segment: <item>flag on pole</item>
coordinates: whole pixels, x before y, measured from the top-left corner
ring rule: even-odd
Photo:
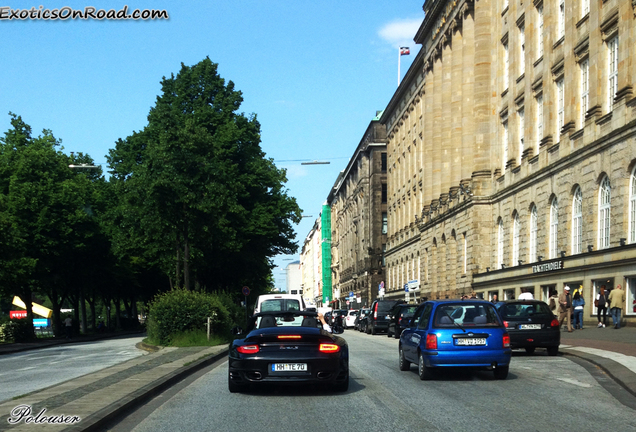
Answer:
[[[409,47],[400,47],[400,55],[410,55],[410,51]]]

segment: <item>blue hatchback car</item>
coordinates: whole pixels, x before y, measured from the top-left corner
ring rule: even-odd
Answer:
[[[492,370],[496,379],[505,379],[508,374],[511,357],[510,337],[500,317],[493,304],[486,301],[485,300],[446,300],[428,301],[419,306],[409,324],[400,337],[399,348],[399,368],[403,371],[409,370],[411,362],[417,364],[419,376],[423,380],[432,378],[436,368],[460,367],[465,368],[482,368]]]

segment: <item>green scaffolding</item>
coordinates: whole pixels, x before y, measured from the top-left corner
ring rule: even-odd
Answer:
[[[322,254],[322,301],[324,306],[328,306],[329,302],[333,301],[332,288],[331,259],[331,215],[330,206],[324,204],[322,208],[321,219]]]

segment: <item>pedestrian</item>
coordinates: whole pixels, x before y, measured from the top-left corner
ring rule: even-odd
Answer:
[[[498,301],[498,295],[493,293],[491,302],[493,303],[497,303]]]
[[[556,290],[552,289],[551,288],[549,299],[548,298],[549,307],[551,311],[555,311],[557,308],[558,298],[558,294]]]
[[[567,326],[568,332],[572,332],[571,318],[572,310],[572,300],[570,294],[570,287],[566,284],[562,293],[558,298],[559,306],[559,325],[561,328],[565,319],[567,322]]]
[[[67,339],[71,339],[72,335],[72,319],[70,315],[67,315],[67,317],[64,321],[66,333],[66,337]]]
[[[597,309],[597,317],[598,323],[597,328],[606,328],[607,310],[607,296],[606,289],[605,285],[602,285],[597,296],[595,300],[595,305]],[[601,313],[604,319],[601,322]]]
[[[534,298],[532,293],[530,292],[525,288],[521,288],[521,293],[518,298],[520,300],[533,300]]]
[[[585,301],[578,290],[573,296],[572,305],[574,309],[574,323],[575,323],[574,327],[577,329],[583,329],[583,317]]]
[[[625,292],[621,288],[623,287],[619,284],[611,291],[608,297],[610,304],[610,309],[612,320],[614,324],[615,329],[620,329],[621,312],[623,307],[625,303]]]

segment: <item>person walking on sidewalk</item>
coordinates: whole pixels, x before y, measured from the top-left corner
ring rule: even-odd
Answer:
[[[620,328],[621,312],[623,307],[625,303],[625,292],[621,289],[621,285],[619,283],[610,293],[608,299],[610,303],[610,311],[615,330]]]
[[[66,333],[66,339],[71,339],[72,337],[72,319],[70,315],[68,315],[66,319],[64,321]]]
[[[572,306],[574,307],[574,327],[577,329],[583,329],[583,316],[585,301],[581,294],[577,291],[574,295],[572,302]]]
[[[597,328],[605,328],[607,321],[607,295],[605,285],[602,285],[598,294],[595,301],[595,305],[597,308],[597,317],[598,323]],[[603,315],[603,319],[601,322],[601,313]]]
[[[567,326],[568,332],[572,332],[571,318],[572,312],[572,302],[570,294],[570,287],[566,284],[562,293],[560,294],[558,299],[559,303],[559,325],[561,328],[565,319],[567,322]]]

